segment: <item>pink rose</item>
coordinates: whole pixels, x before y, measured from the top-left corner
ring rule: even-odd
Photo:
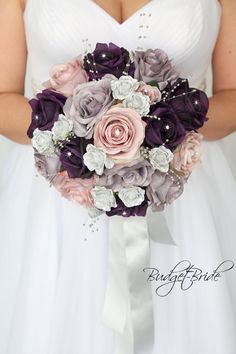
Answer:
[[[47,88],[51,88],[59,92],[67,97],[71,96],[75,87],[79,84],[83,83],[88,82],[88,76],[86,72],[83,68],[82,60],[78,58],[73,61],[68,62],[64,64],[59,65],[55,65],[51,70],[50,75],[50,80],[44,84]]]
[[[107,111],[107,112],[96,125],[94,135],[94,140],[95,146],[102,147],[109,157],[115,160],[116,163],[130,161],[130,160],[139,156],[139,148],[143,141],[145,136],[145,131],[146,123],[142,120],[140,115],[133,109],[116,106]]]
[[[62,194],[62,196],[71,201],[79,204],[87,208],[94,206],[93,205],[92,197],[91,195],[91,191],[95,184],[94,178],[85,179],[77,178],[69,178],[67,173],[68,172],[64,171],[60,173],[54,178],[52,183],[55,188]]]
[[[161,99],[162,95],[160,91],[157,87],[154,87],[145,83],[146,82],[141,81],[139,87],[137,91],[142,93],[143,94],[148,96],[150,100],[150,104],[153,104],[159,102]]]
[[[203,138],[201,134],[192,131],[187,134],[184,140],[174,153],[174,157],[171,163],[172,168],[176,171],[179,172],[184,175],[189,175],[192,171],[195,166],[201,161],[202,151],[201,142]]]

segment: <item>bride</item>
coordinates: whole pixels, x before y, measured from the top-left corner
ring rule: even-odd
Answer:
[[[62,63],[95,46],[96,42],[112,42],[131,50],[139,48],[160,48],[166,51],[181,75],[189,79],[191,86],[204,89],[206,73],[211,62],[213,66],[213,95],[210,99],[209,121],[201,131],[205,138],[203,162],[192,175],[181,198],[166,209],[165,217],[172,237],[167,240],[160,237],[161,231],[157,229],[155,240],[151,241],[151,267],[159,270],[160,274],[167,274],[181,262],[192,265],[204,274],[210,274],[219,267],[220,276],[217,281],[204,281],[199,279],[185,292],[178,282],[168,295],[161,297],[157,290],[160,283],[152,281],[155,333],[154,354],[236,354],[236,287],[234,262],[236,253],[236,220],[235,215],[236,185],[221,148],[220,139],[236,131],[236,74],[235,70],[236,54],[236,0],[122,0],[26,0],[0,0],[0,72],[0,129],[1,139],[0,208],[0,354],[115,354],[115,333],[101,320],[108,273],[108,217],[102,216],[94,229],[90,224],[86,211],[62,198],[35,173],[32,152],[26,133],[30,120],[31,113],[27,97],[32,97],[48,78],[50,68],[55,64]],[[24,91],[26,66],[28,70],[29,84]],[[227,264],[232,264],[231,270],[226,271]]]

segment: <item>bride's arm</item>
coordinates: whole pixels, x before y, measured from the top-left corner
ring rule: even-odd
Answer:
[[[28,100],[24,97],[24,83],[26,63],[27,54],[24,29],[23,16],[23,4],[21,4],[20,0],[0,0],[0,22],[1,26],[0,35],[0,134],[1,134],[19,143],[28,143],[29,141],[26,135],[26,131],[30,121],[31,110],[28,104]]]
[[[210,98],[210,108],[208,114],[209,120],[201,131],[204,136],[207,140],[214,140],[222,138],[228,135],[236,130],[236,0],[221,0],[222,6],[222,22],[219,36],[214,53],[213,60],[213,97]]]

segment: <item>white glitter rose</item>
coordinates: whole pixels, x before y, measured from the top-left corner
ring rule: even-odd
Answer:
[[[91,219],[97,218],[97,217],[101,216],[104,212],[100,210],[95,207],[89,207],[91,208],[87,208],[88,214]]]
[[[132,207],[136,206],[141,205],[145,198],[145,190],[139,187],[127,187],[129,188],[124,188],[119,191],[118,195],[119,197],[126,207]]]
[[[53,139],[57,141],[58,140],[63,140],[67,138],[68,134],[72,131],[73,127],[73,121],[67,118],[62,114],[60,114],[59,117],[58,121],[55,122],[52,129]]]
[[[151,149],[149,152],[149,160],[153,167],[161,172],[166,173],[168,172],[170,163],[173,159],[173,154],[170,150],[163,146],[159,146],[161,147]]]
[[[104,211],[111,211],[111,208],[113,208],[117,207],[117,205],[115,197],[113,191],[104,187],[95,186],[92,190],[91,194],[93,199],[94,205],[97,208]]]
[[[126,108],[130,108],[135,110],[136,112],[140,114],[140,116],[145,116],[149,113],[150,109],[150,102],[149,97],[139,92],[135,92],[131,94],[124,100],[124,102],[123,103]]]
[[[86,147],[86,152],[83,156],[84,163],[90,171],[95,171],[98,175],[102,175],[105,167],[109,169],[113,167],[114,166],[114,162],[112,160],[108,158],[105,152],[102,148],[96,147],[94,145],[90,144]]]
[[[118,79],[120,80],[112,80],[111,83],[111,87],[114,99],[123,100],[128,97],[131,93],[135,92],[139,87],[139,82],[135,79],[134,79],[130,76],[122,76]]]
[[[50,156],[54,154],[55,153],[55,149],[53,141],[53,136],[51,131],[42,131],[37,128],[34,132],[33,135],[32,141],[32,145],[39,153],[44,155],[46,156]]]

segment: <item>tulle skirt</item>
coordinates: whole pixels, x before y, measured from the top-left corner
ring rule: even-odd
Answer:
[[[95,229],[91,228],[86,210],[65,200],[40,177],[36,175],[33,162],[32,148],[8,142],[1,140],[0,166],[1,170],[0,179],[0,354],[114,354],[114,333],[102,323],[102,313],[107,279],[108,219],[105,215],[101,217]],[[236,249],[236,185],[229,166],[218,142],[204,143],[205,150],[204,161],[194,172],[190,178],[181,197],[172,205],[166,209],[165,216],[174,242],[170,244],[151,240],[151,267],[159,269],[160,273],[167,274],[177,263],[186,260],[206,273],[211,273],[223,260],[235,261]],[[154,354],[236,354],[236,272],[234,268],[215,281],[197,281],[187,291],[181,290],[181,283],[176,283],[169,295],[161,298],[156,292],[159,282],[152,281],[155,327],[155,343]]]

